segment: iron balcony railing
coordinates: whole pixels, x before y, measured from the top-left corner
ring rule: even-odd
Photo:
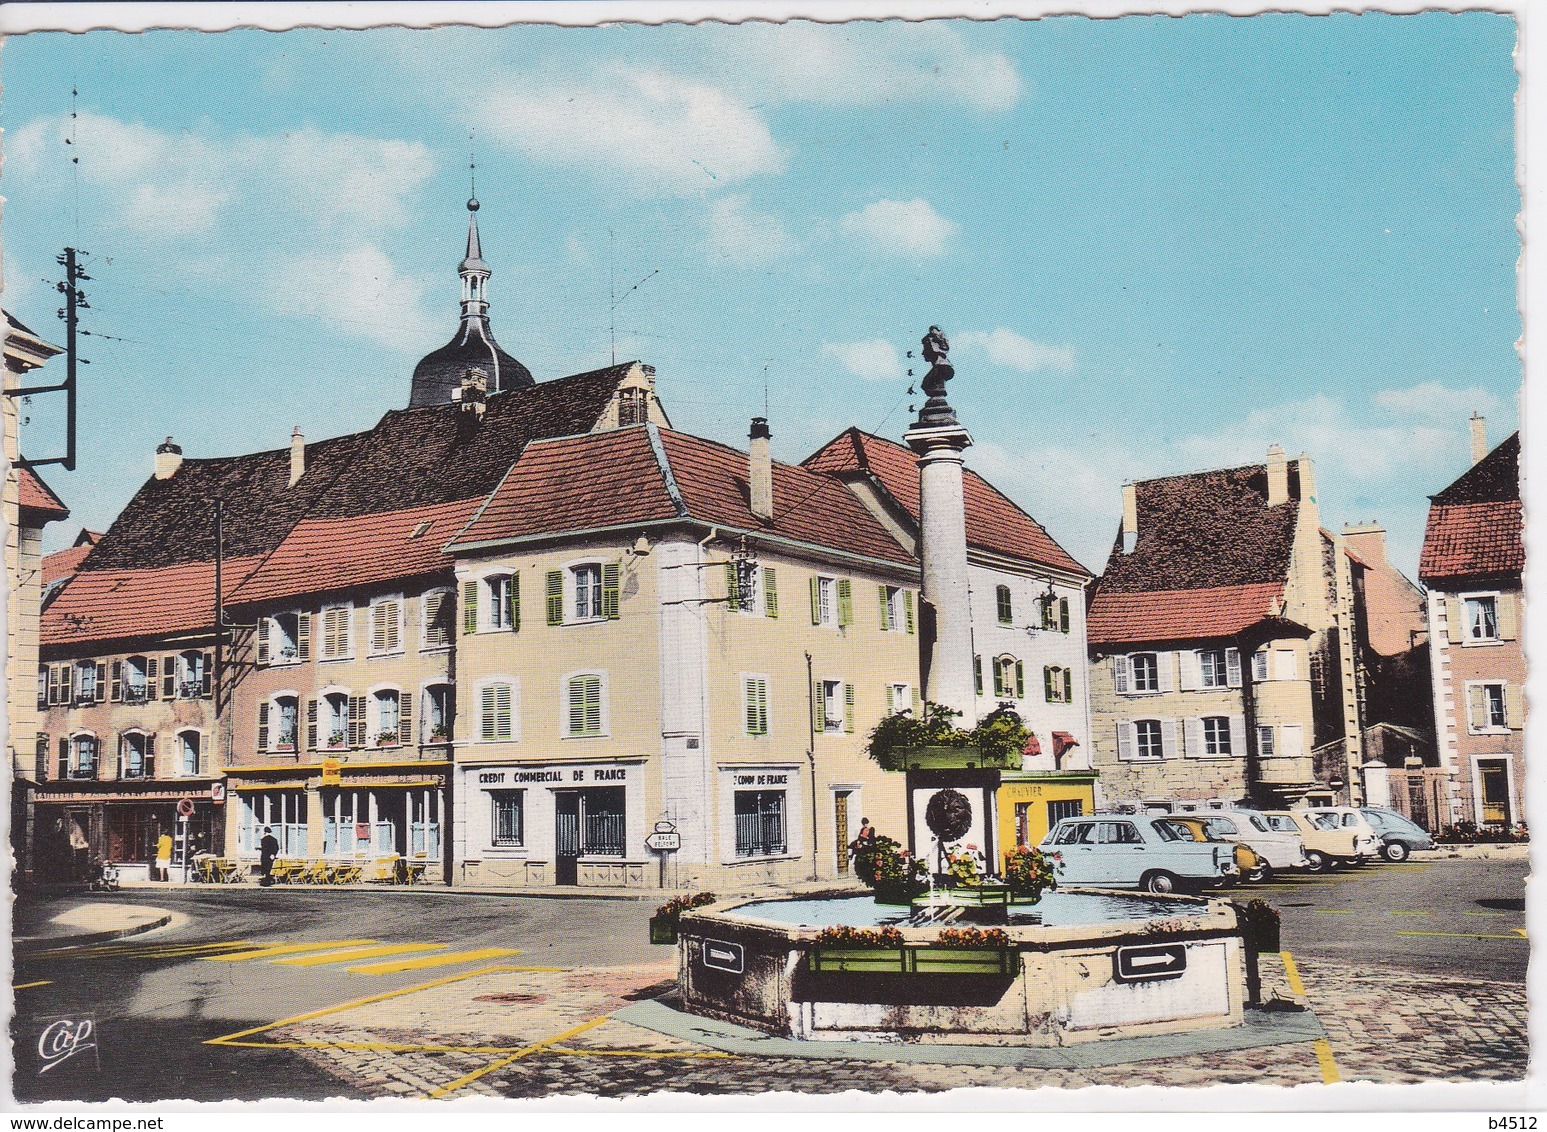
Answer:
[[[785,823],[783,813],[747,813],[735,815],[736,852],[739,857],[780,855],[786,853]]]

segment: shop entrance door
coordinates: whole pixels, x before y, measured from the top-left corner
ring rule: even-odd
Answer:
[[[580,791],[556,791],[555,796],[555,884],[573,886],[578,882],[578,858],[580,854]]]
[[[1483,822],[1487,824],[1510,825],[1511,821],[1507,766],[1503,760],[1489,760],[1480,762],[1479,766],[1482,783],[1483,805]]]
[[[836,842],[835,855],[838,875],[848,874],[850,864],[849,843],[849,809],[850,791],[838,791],[834,793]]]

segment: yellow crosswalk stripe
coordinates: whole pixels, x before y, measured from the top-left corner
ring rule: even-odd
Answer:
[[[446,944],[399,944],[355,948],[318,954],[309,954],[271,960],[274,965],[302,966],[315,966],[352,960],[424,951],[445,950]]]
[[[150,958],[194,957],[205,953],[250,949],[259,945],[253,941],[242,941],[159,947],[149,947],[137,952],[128,953]]]
[[[374,944],[379,941],[372,939],[352,939],[276,945],[266,945],[256,949],[227,954],[202,957],[207,961],[240,961],[310,951],[335,950],[343,947]]]
[[[348,973],[372,975],[397,973],[402,971],[423,969],[439,966],[521,954],[517,949],[492,948],[479,950],[445,953],[413,959],[397,960],[347,967]]]
[[[41,986],[52,985],[53,980],[40,980],[37,981],[19,984],[13,984],[12,989],[16,990],[33,988]]]
[[[1401,936],[1477,939],[1512,940],[1522,940],[1526,938],[1525,929],[1517,928],[1512,930],[1512,934],[1473,933],[1430,931],[1416,931],[1404,930],[1394,933]]]

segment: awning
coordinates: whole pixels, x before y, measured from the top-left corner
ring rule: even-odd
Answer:
[[[1023,746],[1022,753],[1028,757],[1035,757],[1040,756],[1041,752],[1040,740],[1033,731],[1028,736]]]
[[[1056,731],[1052,732],[1054,743],[1054,752],[1055,758],[1060,758],[1072,748],[1079,745],[1074,736],[1070,733],[1062,731]]]

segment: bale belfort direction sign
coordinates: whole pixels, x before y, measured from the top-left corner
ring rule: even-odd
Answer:
[[[1535,250],[1527,156],[1542,32],[1519,3],[1314,11],[1098,3],[669,3],[5,6],[4,379],[12,1096],[21,1110],[255,1102],[337,1118],[353,1102],[711,1106],[961,1107],[1204,1110],[1417,1113],[1443,1092],[1450,1127],[1532,1128],[1542,1095],[1529,1066],[1530,717],[1527,534],[1535,436],[1522,414]]]

